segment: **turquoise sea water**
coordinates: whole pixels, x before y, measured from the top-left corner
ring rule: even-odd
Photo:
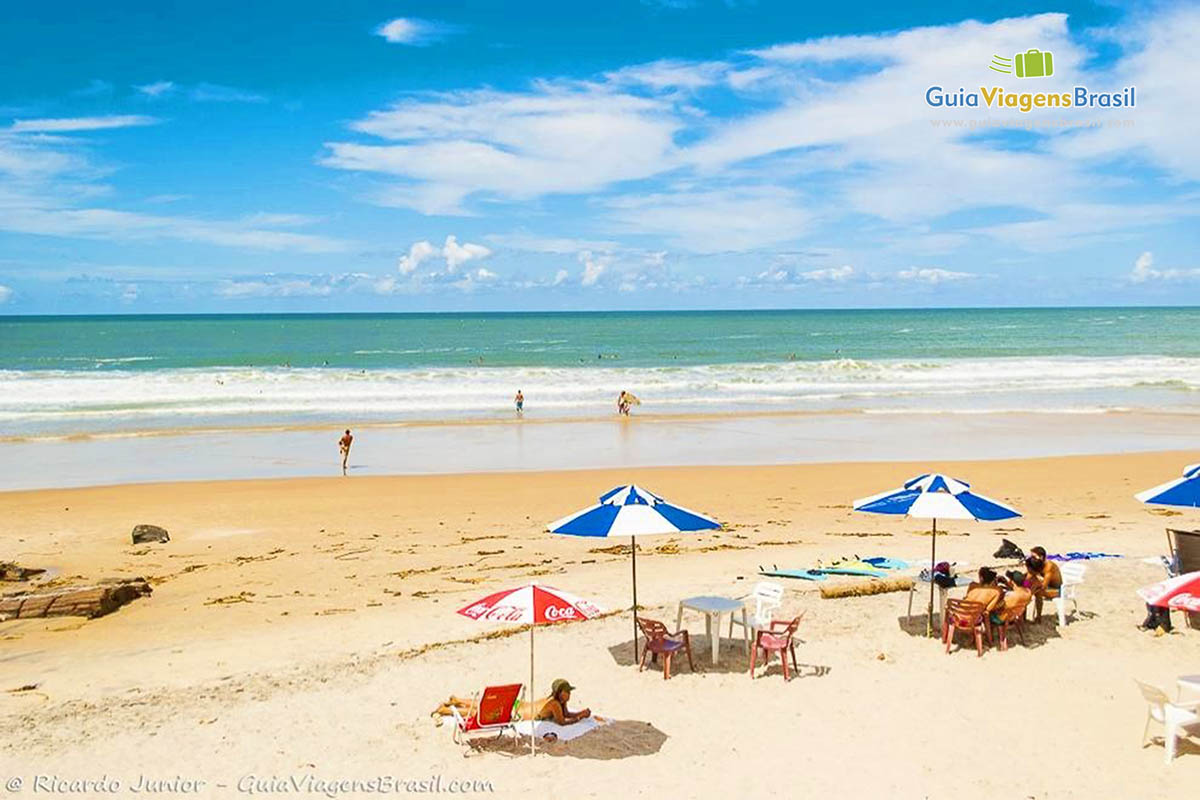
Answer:
[[[184,427],[502,417],[511,414],[511,394],[522,388],[530,416],[589,416],[609,413],[617,391],[628,388],[644,400],[643,413],[752,410],[977,413],[1020,410],[1080,413],[1143,407],[1191,414],[1200,410],[1200,308],[1056,309],[452,314],[406,315],[283,315],[0,318],[0,436],[22,436]]]

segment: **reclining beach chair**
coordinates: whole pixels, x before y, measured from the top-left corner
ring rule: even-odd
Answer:
[[[1169,765],[1175,756],[1180,729],[1200,724],[1200,701],[1185,703],[1172,703],[1164,691],[1158,688],[1135,680],[1148,704],[1147,717],[1142,739],[1142,744],[1144,748],[1151,720],[1164,725],[1165,762]]]
[[[643,634],[647,639],[639,666],[639,672],[643,671],[648,657],[654,656],[663,656],[663,680],[669,679],[672,654],[682,650],[686,653],[690,670],[695,672],[690,643],[690,637],[686,628],[670,634],[665,625],[661,622],[638,616],[637,621]]]
[[[733,638],[733,630],[735,625],[742,627],[748,651],[751,634],[756,635],[759,630],[769,630],[773,619],[773,613],[782,606],[784,587],[778,583],[767,581],[757,582],[750,596],[755,602],[753,617],[747,608],[743,607],[739,615],[736,611],[730,615],[729,630],[729,638]]]
[[[764,665],[769,665],[771,652],[778,652],[781,657],[785,682],[790,681],[791,677],[787,657],[789,651],[792,658],[792,666],[798,673],[798,664],[794,648],[794,638],[804,614],[803,613],[789,622],[785,621],[772,621],[766,629],[757,631],[752,652],[749,672],[752,680],[754,676],[759,649],[764,652]]]
[[[961,630],[973,634],[978,655],[982,657],[984,636],[990,637],[986,624],[986,607],[981,603],[954,598],[947,601],[943,616],[942,636],[946,647],[946,653],[949,654],[954,635]]]
[[[469,735],[497,731],[497,739],[510,729],[516,735],[516,724],[519,720],[518,709],[524,698],[524,688],[522,683],[487,687],[473,699],[474,712],[464,718],[456,707],[450,706],[454,720],[453,737],[454,741],[459,744],[465,743]]]

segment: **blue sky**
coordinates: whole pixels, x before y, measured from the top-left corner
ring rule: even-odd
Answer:
[[[1200,94],[1191,57],[1200,45],[1200,8],[1191,3],[857,3],[818,8],[792,2],[423,3],[339,2],[9,4],[0,40],[0,313],[67,313],[809,307],[1200,303]],[[924,98],[933,84],[952,92],[997,86],[1012,92],[1114,91],[1136,86],[1135,108],[1043,109],[931,108]],[[1054,76],[1025,80],[987,70],[990,59],[1031,49],[1054,52]]]

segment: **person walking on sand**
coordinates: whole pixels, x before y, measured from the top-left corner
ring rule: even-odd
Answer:
[[[517,416],[523,416],[523,411],[524,397],[522,392],[519,388],[514,399]]]
[[[342,472],[344,476],[347,474],[348,466],[348,459],[351,447],[353,441],[353,437],[350,430],[346,429],[343,436],[339,439],[339,449],[342,459]]]

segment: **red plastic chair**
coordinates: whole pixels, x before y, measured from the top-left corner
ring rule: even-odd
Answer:
[[[650,655],[663,657],[663,672],[664,680],[669,679],[672,655],[682,649],[686,653],[690,670],[695,672],[690,643],[690,637],[687,630],[681,630],[671,634],[662,622],[638,616],[639,627],[647,639],[638,672],[643,670]]]
[[[978,655],[982,657],[984,637],[990,638],[986,620],[986,607],[981,603],[959,599],[949,599],[946,604],[943,615],[943,640],[946,646],[946,652],[949,654],[954,635],[961,630],[973,634]]]
[[[523,697],[523,683],[486,687],[481,694],[472,703],[474,711],[464,719],[456,707],[450,706],[455,723],[453,734],[454,742],[462,744],[470,733],[497,731],[499,736],[509,729],[516,733],[515,725],[519,721],[518,709]]]
[[[793,668],[798,672],[798,664],[794,648],[794,638],[803,615],[803,613],[789,622],[777,620],[771,622],[770,629],[757,631],[751,656],[750,677],[754,678],[759,649],[764,650],[764,665],[769,665],[771,652],[778,652],[782,661],[785,682],[792,678],[786,654],[791,653]]]

